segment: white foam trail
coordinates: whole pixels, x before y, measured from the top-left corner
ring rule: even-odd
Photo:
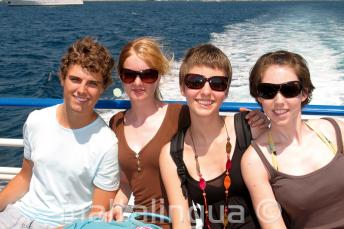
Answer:
[[[230,57],[233,67],[234,76],[229,101],[253,101],[249,99],[248,78],[249,71],[259,56],[267,52],[283,49],[298,53],[307,60],[311,74],[312,81],[316,88],[313,94],[312,104],[319,104],[344,105],[344,93],[342,89],[344,85],[343,77],[344,73],[344,68],[338,69],[340,63],[344,58],[343,50],[337,50],[327,44],[325,38],[330,40],[332,39],[337,43],[335,48],[339,49],[343,49],[344,45],[343,34],[343,26],[338,24],[332,20],[332,25],[327,22],[313,23],[316,19],[316,15],[308,14],[302,17],[294,16],[286,16],[272,19],[267,15],[241,23],[227,26],[224,33],[215,33],[211,34],[211,42],[220,48]]]
[[[243,22],[226,26],[224,33],[212,33],[210,42],[223,50],[229,57],[232,63],[233,69],[233,79],[228,100],[226,101],[255,101],[249,96],[248,81],[249,71],[259,56],[267,52],[285,49],[300,54],[307,60],[311,74],[312,81],[316,88],[313,94],[313,99],[311,104],[321,104],[344,105],[344,62],[344,26],[337,18],[331,15],[331,12],[323,12],[319,17],[319,12],[311,12],[296,11],[279,16],[263,15],[257,18]],[[178,76],[178,70],[180,65],[180,61],[175,61],[171,74],[167,75],[162,84],[161,89],[164,99],[171,100],[184,100],[179,91]]]
[[[182,96],[180,92],[179,81],[179,70],[181,63],[181,61],[174,61],[172,67],[171,72],[163,78],[162,77],[161,84],[161,91],[164,100],[181,100],[185,101],[185,97]]]

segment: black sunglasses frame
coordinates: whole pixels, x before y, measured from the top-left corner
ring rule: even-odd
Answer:
[[[184,81],[185,85],[190,89],[198,90],[204,87],[205,83],[208,82],[210,87],[212,90],[222,92],[227,90],[228,88],[229,82],[228,84],[229,77],[223,76],[214,76],[207,78],[205,76],[198,74],[193,74],[189,73],[191,74],[186,74]],[[197,76],[198,80],[197,82],[193,82],[189,79],[192,78],[196,78]],[[217,83],[216,80],[219,80]]]
[[[303,89],[302,85],[300,81],[291,81],[281,84],[261,83],[260,82],[257,86],[257,90],[258,96],[264,99],[274,99],[279,91],[285,98],[293,98],[299,95]]]
[[[159,71],[155,69],[146,69],[139,71],[123,68],[120,73],[120,78],[123,83],[129,84],[134,82],[137,76],[138,77],[139,77],[143,83],[151,84],[157,81],[157,80],[159,76]]]

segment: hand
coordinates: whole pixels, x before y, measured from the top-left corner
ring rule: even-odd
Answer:
[[[251,128],[255,128],[255,127],[263,129],[267,129],[269,127],[270,123],[270,121],[266,115],[261,111],[257,109],[258,110],[253,110],[253,111],[246,108],[240,108],[239,110],[240,112],[249,111],[249,113],[244,117],[248,120],[248,124],[249,124]]]
[[[121,205],[117,204],[114,204],[109,211],[104,214],[104,220],[107,222],[109,222],[113,220],[119,221],[123,221],[124,219],[123,212],[125,207]]]

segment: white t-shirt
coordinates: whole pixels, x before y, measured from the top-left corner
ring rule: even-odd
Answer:
[[[76,219],[83,218],[90,209],[92,202],[93,185],[107,191],[112,191],[119,188],[119,176],[118,153],[117,138],[113,132],[100,117],[85,127],[78,129],[70,129],[62,127],[57,121],[56,116],[56,110],[58,105],[40,110],[33,111],[29,116],[24,125],[23,131],[24,145],[24,157],[34,163],[32,176],[29,189],[22,199],[13,204],[25,215],[39,222],[53,226],[58,226],[70,223]]]

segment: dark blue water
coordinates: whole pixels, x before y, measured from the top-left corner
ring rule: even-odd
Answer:
[[[342,17],[344,10],[344,2],[203,2],[161,2],[150,1],[146,2],[113,2],[93,3],[87,2],[82,6],[36,7],[9,7],[4,4],[0,5],[0,97],[16,97],[61,98],[61,91],[57,75],[60,58],[68,46],[78,38],[88,35],[96,38],[110,49],[113,55],[117,57],[122,46],[130,40],[140,36],[151,36],[160,37],[168,50],[173,53],[176,61],[182,57],[186,49],[196,44],[210,41],[214,33],[223,33],[228,26],[242,23],[269,15],[269,20],[274,20],[274,16],[298,11],[305,12],[321,11],[325,9],[335,17]],[[0,137],[8,137],[21,138],[22,125],[31,109],[13,108],[0,107]],[[22,150],[1,147],[0,152],[0,166],[20,166],[22,159]],[[121,86],[117,78],[114,83],[103,95],[103,99],[113,99],[112,89]]]

